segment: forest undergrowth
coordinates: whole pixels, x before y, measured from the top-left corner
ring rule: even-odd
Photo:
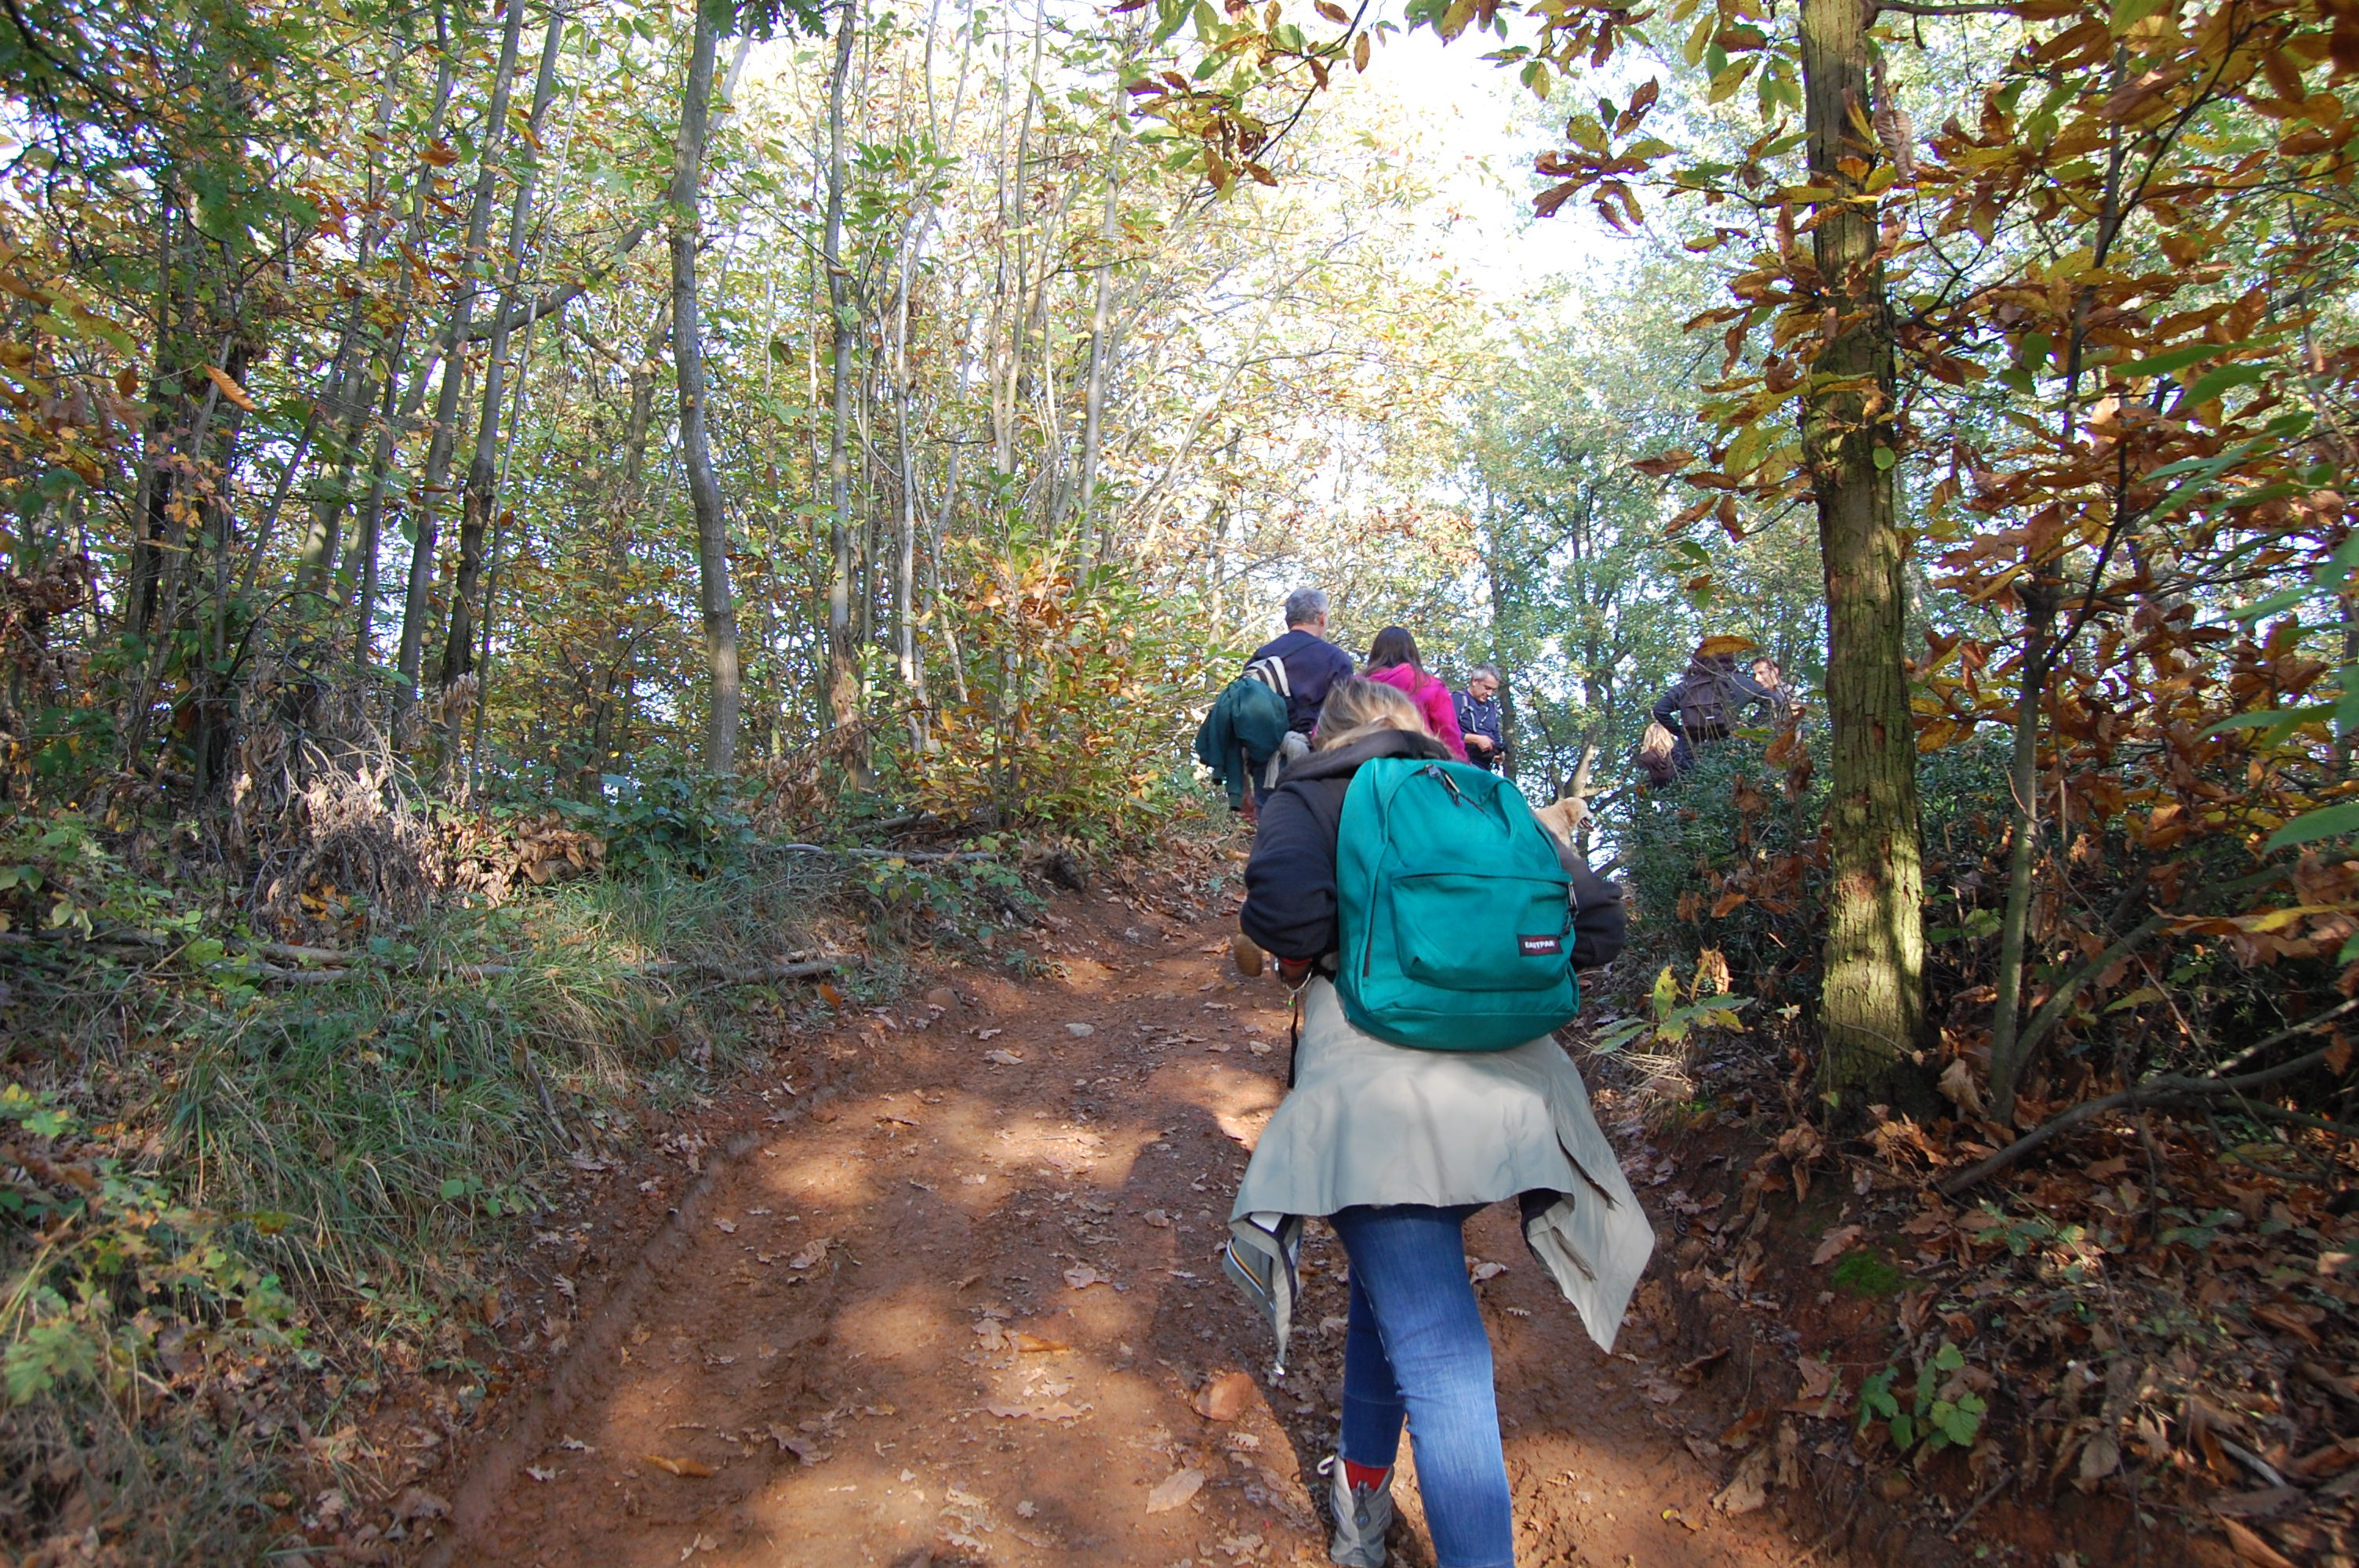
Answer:
[[[2175,1544],[2147,1543],[2215,1563],[2346,1563],[2359,1536],[2359,1158],[2333,1100],[2288,1110],[2283,1087],[2341,1077],[2350,1057],[2339,935],[2277,946],[2195,942],[2158,957],[2074,932],[2074,922],[2156,883],[2138,843],[2075,854],[2072,892],[2038,912],[2046,962],[2030,1001],[2055,1027],[2004,1125],[1987,1102],[1987,1013],[2004,875],[1991,804],[2004,798],[2004,754],[1968,745],[1929,757],[1923,773],[1936,1045],[1922,1055],[1924,1098],[1844,1114],[1822,1094],[1810,1003],[1825,864],[1820,785],[1806,740],[1764,734],[1710,753],[1677,788],[1632,798],[1624,825],[1639,935],[1618,994],[1588,1028],[1593,1063],[1646,1107],[1646,1137],[1689,1151],[1665,1201],[1669,1270],[1686,1297],[1756,1326],[1783,1366],[1753,1428],[1733,1433],[1757,1497],[1780,1422],[1858,1473],[1860,1488],[1947,1527],[1977,1504],[1976,1541],[1995,1551],[2130,1546],[2167,1517]],[[2191,934],[2298,933],[2295,920],[2235,922],[2190,912]],[[2318,886],[2346,872],[2308,859],[2283,874]],[[1732,1179],[1698,1183],[1707,1149]]]
[[[664,1133],[772,1044],[905,989],[916,961],[945,956],[1026,971],[1038,890],[1082,876],[1087,838],[970,832],[951,839],[927,811],[884,809],[875,794],[830,792],[843,808],[784,831],[777,771],[750,802],[708,786],[644,786],[591,810],[412,808],[365,768],[376,808],[364,828],[347,819],[312,843],[316,814],[236,824],[60,810],[13,814],[0,840],[7,1042],[0,1065],[0,1163],[11,1171],[0,1292],[8,1416],[0,1425],[0,1547],[25,1563],[245,1561],[277,1533],[297,1499],[349,1464],[373,1411],[429,1378],[462,1429],[507,1382],[470,1356],[469,1325],[497,1314],[497,1278],[579,1168]],[[256,866],[334,860],[349,881],[317,874],[289,899]],[[304,787],[318,795],[335,770],[312,769]]]

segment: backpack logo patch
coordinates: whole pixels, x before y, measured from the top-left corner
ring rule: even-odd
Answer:
[[[1525,957],[1539,957],[1560,956],[1563,951],[1561,935],[1557,934],[1532,935],[1519,935],[1517,939],[1520,954]]]

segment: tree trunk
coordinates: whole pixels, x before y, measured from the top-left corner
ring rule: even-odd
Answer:
[[[397,746],[404,742],[403,730],[417,696],[430,600],[437,530],[435,515],[437,498],[446,486],[455,447],[456,428],[466,376],[466,344],[489,228],[521,35],[524,0],[506,0],[502,45],[482,131],[477,176],[461,266],[463,273],[440,343],[441,375],[428,456],[412,506],[414,537],[397,658],[394,736]]]
[[[707,393],[696,270],[701,182],[718,38],[708,6],[698,5],[683,93],[676,159],[669,192],[674,360],[679,406],[679,446],[697,527],[700,599],[712,682],[704,758],[709,773],[733,775],[741,694],[735,609],[730,582],[726,523],[707,439]]]
[[[2006,895],[2002,920],[1989,1072],[1993,1118],[2004,1127],[2011,1122],[2016,1090],[2024,1063],[2020,1046],[2021,986],[2038,831],[2037,754],[2041,705],[2054,656],[2049,639],[2060,596],[2056,583],[2035,574],[2020,580],[2017,589],[2025,609],[2026,629],[2010,771],[2010,854]]]
[[[858,0],[842,0],[829,105],[829,157],[823,254],[832,329],[832,415],[829,450],[831,574],[828,599],[826,695],[832,722],[840,728],[855,722],[859,712],[858,678],[850,600],[853,563],[849,439],[853,412],[853,362],[856,342],[849,274],[842,262],[843,211],[847,174],[844,135],[845,98],[852,58]]]
[[[565,15],[554,7],[549,15],[535,84],[524,154],[512,208],[501,285],[487,346],[478,425],[464,485],[459,558],[454,577],[440,685],[445,695],[474,667],[475,602],[484,569],[485,538],[498,507],[497,457],[512,327],[509,311],[520,289],[524,255],[538,182],[541,128],[554,94]],[[455,768],[462,715],[467,704],[445,701],[443,715],[445,763]]]
[[[1811,182],[1836,194],[1820,207],[1811,231],[1819,287],[1830,323],[1804,390],[1800,428],[1819,518],[1828,617],[1828,697],[1832,730],[1829,829],[1831,867],[1822,1000],[1821,1088],[1854,1106],[1877,1097],[1921,1098],[1923,1076],[1914,1056],[1923,1025],[1921,869],[1914,742],[1903,663],[1907,600],[1904,546],[1896,525],[1893,331],[1871,207],[1857,202],[1866,171],[1881,156],[1869,126],[1867,11],[1855,0],[1804,0],[1801,34]]]

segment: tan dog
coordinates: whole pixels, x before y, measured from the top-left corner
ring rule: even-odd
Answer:
[[[1582,825],[1591,819],[1592,815],[1585,802],[1578,797],[1567,797],[1536,808],[1534,814],[1547,830],[1569,849],[1578,849],[1578,831]]]

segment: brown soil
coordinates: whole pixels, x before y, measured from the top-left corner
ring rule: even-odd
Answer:
[[[761,1089],[779,1110],[717,1163],[640,1264],[583,1287],[592,1310],[557,1368],[503,1411],[427,1562],[523,1565],[1152,1564],[1325,1562],[1316,1465],[1332,1445],[1344,1306],[1341,1250],[1319,1226],[1307,1248],[1305,1314],[1284,1380],[1271,1381],[1269,1336],[1215,1261],[1227,1205],[1252,1141],[1283,1093],[1288,1021],[1285,991],[1229,965],[1227,909],[1191,923],[1100,892],[1059,906],[1056,974],[1035,981],[957,970],[930,994],[781,1052]],[[1783,1499],[1736,1516],[1712,1507],[1752,1433],[1718,1443],[1744,1396],[1728,1367],[1682,1368],[1668,1295],[1656,1288],[1614,1357],[1600,1354],[1523,1249],[1509,1212],[1495,1206],[1469,1230],[1492,1330],[1523,1562],[1665,1568],[1827,1562],[1782,1527]],[[1253,1385],[1234,1420],[1212,1421],[1193,1408],[1213,1378],[1241,1369]],[[1410,1476],[1395,1561],[1429,1564]]]

